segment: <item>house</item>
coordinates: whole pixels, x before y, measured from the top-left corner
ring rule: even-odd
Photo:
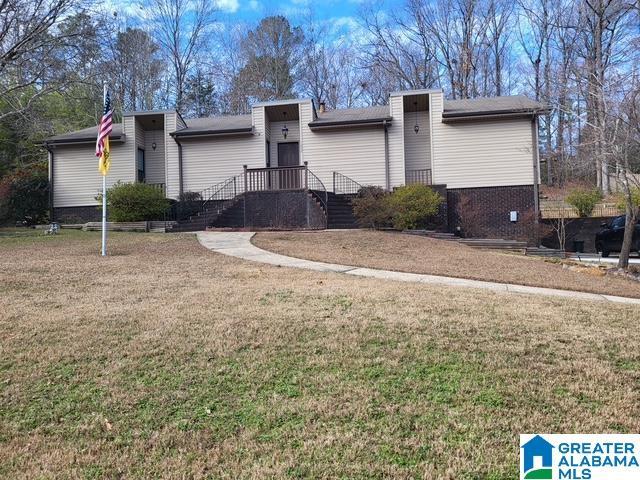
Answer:
[[[540,476],[531,476],[530,478],[552,478],[552,471],[553,463],[552,459],[554,446],[538,434],[531,438],[531,439],[521,446],[522,451],[522,464],[523,472],[526,473],[535,468],[536,470],[541,469]],[[528,475],[524,477],[529,479]]]
[[[364,185],[377,185],[389,190],[412,182],[432,185],[445,199],[434,228],[449,231],[473,226],[476,236],[527,239],[537,218],[539,166],[537,117],[546,107],[521,95],[470,100],[446,100],[439,89],[391,92],[388,105],[365,108],[328,110],[307,98],[256,103],[247,115],[184,119],[174,110],[124,113],[120,124],[114,124],[111,140],[112,154],[108,183],[144,181],[162,188],[168,198],[178,200],[185,192],[198,192],[202,210],[198,218],[182,219],[183,230],[225,225],[273,228],[315,228],[352,226],[348,198]],[[95,198],[102,185],[94,152],[96,127],[48,138],[45,145],[49,152],[52,216],[60,222],[99,219]]]

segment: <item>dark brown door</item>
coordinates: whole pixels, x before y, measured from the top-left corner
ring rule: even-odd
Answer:
[[[292,142],[288,143],[278,143],[278,167],[294,167],[299,166],[299,142]],[[297,189],[301,188],[301,179],[302,171],[299,169],[286,169],[280,171],[280,189]]]

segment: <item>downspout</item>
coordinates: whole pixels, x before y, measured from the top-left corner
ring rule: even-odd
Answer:
[[[55,221],[54,208],[54,153],[52,148],[48,142],[44,142],[44,146],[47,150],[49,155],[49,199],[50,221],[52,223]]]
[[[178,146],[178,152],[179,186],[179,195],[178,200],[182,199],[183,191],[183,154],[182,145],[176,136],[173,136],[174,140]]]
[[[535,227],[536,243],[540,244],[539,219],[539,161],[538,116],[534,115],[532,122],[532,135],[534,154],[533,154],[534,196]]]
[[[391,191],[390,172],[389,149],[388,124],[388,120],[384,120],[383,123],[384,131],[385,153],[385,187],[387,191]]]

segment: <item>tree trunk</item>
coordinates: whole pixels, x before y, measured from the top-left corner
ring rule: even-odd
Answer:
[[[637,221],[637,212],[632,212],[627,206],[626,213],[625,230],[621,249],[618,262],[618,267],[620,268],[627,269],[629,265],[629,257],[632,245],[634,231]]]

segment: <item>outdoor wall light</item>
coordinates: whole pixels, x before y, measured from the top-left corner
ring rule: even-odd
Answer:
[[[288,134],[288,129],[286,123],[283,125],[282,130],[281,129],[284,139],[286,139]],[[285,122],[286,122],[286,112],[287,111],[283,112],[283,115],[285,119]]]
[[[151,144],[153,150],[155,151],[157,147],[157,146],[156,142],[153,142],[152,145]]]

